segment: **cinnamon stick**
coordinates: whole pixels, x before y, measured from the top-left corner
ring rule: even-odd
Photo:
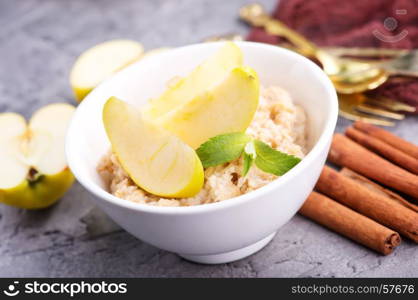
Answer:
[[[400,237],[398,233],[354,211],[323,195],[316,192],[312,192],[305,202],[299,212],[301,214],[336,232],[341,234],[359,243],[385,255],[392,253],[395,247],[399,245],[401,241]]]
[[[369,135],[379,139],[388,144],[394,147],[415,158],[418,159],[418,146],[411,143],[383,129],[373,125],[360,121],[356,121],[353,125],[356,129],[361,131]]]
[[[377,181],[385,185],[400,191],[413,197],[418,200],[418,176],[407,171],[391,163],[341,134],[334,134],[332,143],[328,158],[332,162],[338,165],[347,167],[369,178]]]
[[[386,197],[401,204],[407,208],[412,210],[418,213],[418,206],[408,201],[399,195],[390,190],[385,188],[363,176],[345,167],[340,170],[340,174],[346,176],[367,188],[374,192]]]
[[[409,171],[417,175],[418,173],[418,159],[417,159],[378,139],[372,136],[370,136],[352,127],[348,127],[345,132],[346,136],[347,136],[356,142],[391,161]]]
[[[354,210],[394,230],[418,243],[418,214],[412,210],[393,200],[369,189],[346,176],[334,170],[329,167],[325,166],[322,171],[315,188],[322,193],[349,207]]]

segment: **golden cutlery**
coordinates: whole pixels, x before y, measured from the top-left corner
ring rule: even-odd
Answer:
[[[418,77],[418,49],[411,50],[399,49],[369,48],[361,48],[353,47],[355,48],[333,47],[319,47],[320,49],[338,57],[350,57],[350,60],[364,62],[369,64],[371,68],[381,68],[393,76],[399,76]],[[205,42],[222,41],[242,41],[245,39],[242,35],[235,33],[229,33],[210,37],[209,37],[204,40]],[[299,52],[297,48],[288,43],[284,42],[277,45],[297,52]]]
[[[330,48],[326,50],[338,56],[351,56],[353,59],[368,63],[373,67],[384,69],[390,76],[397,76],[418,77],[418,49],[410,50],[365,48],[366,49],[356,48]],[[379,59],[374,59],[371,57],[376,57]]]
[[[318,47],[301,35],[288,27],[281,22],[272,18],[265,12],[263,7],[259,4],[250,4],[243,6],[240,10],[240,17],[251,25],[264,28],[269,33],[275,35],[284,37],[288,40],[293,43],[299,53],[309,57],[313,57],[320,61],[324,70],[333,82],[337,90],[341,93],[352,94],[350,93],[361,92],[376,88],[382,84],[387,80],[389,75],[385,70],[374,67],[367,63],[346,59],[342,59],[329,53]]]
[[[393,113],[402,111],[411,112],[415,112],[415,107],[410,106],[401,102],[381,97],[377,98],[367,97],[362,94],[339,94],[339,105],[340,115],[351,120],[360,120],[377,125],[388,126],[393,126],[395,123],[384,118],[399,120],[403,119],[405,115],[398,113]],[[230,34],[214,36],[205,39],[205,42],[238,40],[243,40],[242,36],[238,34]],[[353,54],[353,53],[362,54],[361,48],[359,48],[360,51],[348,48],[348,52],[345,48],[329,48],[333,51],[337,49],[338,54],[345,55],[346,53]],[[364,56],[379,53],[377,48],[369,48]],[[405,52],[392,51],[390,55],[397,55],[404,54]],[[292,46],[287,47],[295,51]]]
[[[358,94],[339,94],[340,115],[351,120],[362,120],[373,124],[385,126],[393,126],[394,122],[386,119],[402,120],[405,116],[403,114],[394,112],[401,112],[399,111],[414,112],[416,108],[401,102],[382,97],[374,98],[356,93]],[[408,53],[407,50],[388,49],[368,48],[333,48],[326,48],[327,51],[334,52],[334,55],[344,55],[373,56],[400,56]],[[229,33],[228,34],[213,36],[204,40],[208,41],[245,40],[241,35]],[[279,44],[294,51],[298,51],[291,44]]]
[[[413,112],[415,111],[415,107],[410,106],[401,102],[386,98],[381,97],[375,98],[358,93],[353,94],[338,94],[339,108],[339,114],[347,119],[355,121],[357,120],[361,120],[372,124],[386,126],[394,126],[394,122],[386,119],[400,120],[404,119],[405,115],[395,111],[402,111]]]
[[[323,47],[324,50],[336,56],[347,56],[359,58],[365,57],[367,59],[376,60],[372,58],[375,58],[379,60],[386,57],[389,58],[393,58],[402,55],[408,54],[411,50],[402,49],[380,48],[367,47],[363,48],[357,47]]]

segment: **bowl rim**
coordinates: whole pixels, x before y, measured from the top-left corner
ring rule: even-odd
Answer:
[[[97,90],[99,90],[114,78],[125,72],[129,69],[134,68],[146,61],[148,62],[156,57],[152,56],[131,65],[118,72],[97,86],[79,105],[69,125],[66,137],[65,149],[68,165],[78,182],[91,193],[99,198],[112,204],[118,206],[128,209],[153,214],[193,214],[206,213],[237,206],[258,198],[281,186],[286,184],[303,171],[316,159],[327,145],[332,136],[336,125],[338,114],[338,104],[337,95],[334,87],[327,75],[314,63],[305,57],[285,48],[263,43],[244,41],[235,42],[239,46],[247,46],[276,51],[278,55],[285,54],[306,65],[318,76],[325,87],[328,95],[330,108],[326,120],[325,127],[317,141],[307,155],[298,164],[285,174],[279,178],[258,189],[245,194],[222,201],[211,203],[192,206],[166,207],[162,206],[156,206],[129,201],[115,196],[99,186],[88,181],[84,181],[73,161],[71,147],[74,134],[72,134],[74,125],[81,107],[83,107],[87,101],[92,101]],[[185,49],[202,47],[213,44],[221,44],[226,42],[218,41],[219,42],[201,43],[197,43],[176,48],[158,55],[172,55]]]

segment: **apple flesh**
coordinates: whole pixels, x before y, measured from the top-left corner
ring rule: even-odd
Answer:
[[[170,50],[172,48],[166,47],[159,47],[161,48],[156,48],[145,52],[141,58],[141,60],[157,55],[164,53]]]
[[[259,97],[259,82],[258,77],[255,71],[248,67],[237,67],[231,71],[227,77],[217,86],[202,93],[183,105],[176,108],[160,117],[155,120],[156,124],[165,128],[173,133],[186,143],[193,148],[197,148],[210,138],[220,134],[235,132],[244,132],[250,124],[258,107]]]
[[[232,69],[242,65],[243,61],[243,56],[241,51],[237,45],[231,42],[227,42],[221,49],[197,67],[187,76],[177,81],[174,85],[169,88],[158,98],[150,100],[148,104],[144,107],[143,111],[146,117],[151,119],[155,119],[182,105],[190,101],[207,90],[215,86],[225,78],[229,74]]]
[[[147,121],[142,117],[139,109],[112,96],[105,104],[103,110],[103,119],[105,130],[111,143],[112,149],[121,165],[135,183],[146,191],[158,196],[174,198],[192,197],[198,193],[203,185],[204,177],[203,168],[199,158],[194,150],[171,133]]]
[[[100,83],[118,71],[141,58],[143,54],[143,48],[141,44],[137,42],[129,40],[112,40],[97,45],[82,53],[76,61],[72,69],[70,76],[70,82],[76,98],[79,102],[93,89]]]
[[[21,115],[13,113],[0,113],[0,127],[2,131],[0,137],[0,189],[0,202],[17,207],[29,209],[38,209],[48,207],[57,201],[68,189],[72,185],[74,178],[67,166],[64,151],[64,140],[67,127],[74,111],[74,107],[64,103],[58,103],[43,107],[34,114],[28,124]]]

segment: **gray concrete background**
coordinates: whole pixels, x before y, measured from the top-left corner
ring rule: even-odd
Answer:
[[[173,254],[157,249],[142,242],[117,227],[93,205],[90,194],[76,183],[62,200],[52,208],[42,211],[24,211],[0,204],[0,276],[82,276],[177,277],[350,277],[375,277],[379,276],[402,277],[418,276],[418,248],[407,240],[391,255],[384,257],[348,240],[300,216],[296,216],[280,230],[274,240],[264,249],[251,257],[232,263],[214,266],[207,266],[190,263]],[[163,46],[177,46],[197,42],[211,35],[230,32],[246,33],[247,27],[237,20],[237,11],[241,5],[251,1],[193,0],[157,0],[153,1],[131,0],[60,1],[46,0],[0,0],[0,111],[15,111],[23,114],[27,117],[44,104],[59,101],[74,103],[68,82],[68,73],[77,55],[87,48],[105,40],[116,38],[129,38],[141,41],[147,49]],[[392,130],[403,137],[417,143],[418,119],[410,117]],[[350,123],[341,119],[338,124],[338,132]],[[272,9],[274,1],[264,0],[265,7]]]

